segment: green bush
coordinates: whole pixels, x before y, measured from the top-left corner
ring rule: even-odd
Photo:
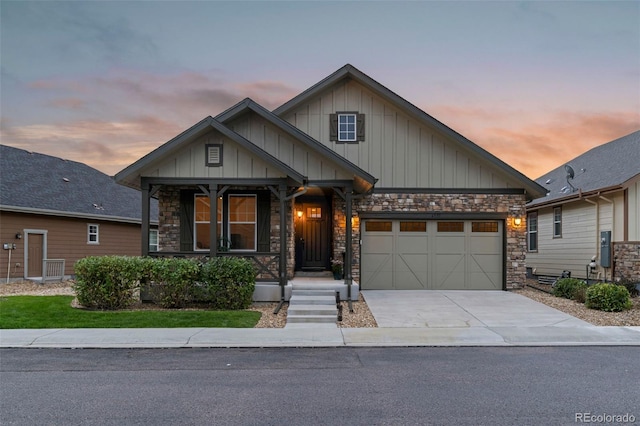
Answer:
[[[197,287],[197,300],[209,304],[215,309],[231,310],[248,308],[252,302],[252,298],[255,288],[255,280],[256,274],[251,262],[246,259],[234,257],[217,257],[201,265],[200,284]]]
[[[149,274],[147,281],[152,298],[165,308],[182,308],[186,306],[195,299],[193,290],[198,279],[200,269],[200,265],[198,261],[193,259],[177,258],[161,258],[154,259],[147,265]]]
[[[619,312],[631,308],[632,304],[628,290],[623,286],[607,283],[596,284],[588,288],[586,296],[586,306],[590,308],[610,312]]]
[[[625,287],[628,291],[631,297],[635,297],[638,296],[639,292],[636,286],[639,284],[638,280],[633,280],[627,277],[624,277],[619,280],[616,284]]]
[[[76,278],[74,286],[78,301],[82,305],[89,308],[105,310],[114,310],[126,308],[135,302],[141,274],[140,259],[135,257],[119,256],[103,256],[99,257],[87,257],[79,260],[73,265]]]
[[[579,291],[580,292],[587,288],[587,284],[583,281],[575,278],[562,278],[556,282],[553,288],[553,296],[576,300],[576,296],[580,297]]]

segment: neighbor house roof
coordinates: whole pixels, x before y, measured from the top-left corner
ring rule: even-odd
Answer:
[[[140,192],[117,184],[113,178],[85,164],[52,156],[36,153],[0,144],[0,210],[60,216],[97,219],[121,222],[140,223],[142,205]],[[151,217],[153,221],[158,215],[157,201],[153,200],[151,207]]]
[[[596,147],[586,152],[551,171],[536,180],[541,185],[548,189],[548,194],[544,197],[538,198],[527,204],[528,208],[571,201],[586,196],[623,189],[631,183],[640,178],[640,130],[628,135]],[[573,178],[568,177],[569,169],[564,166],[569,166],[574,172]]]
[[[521,185],[527,192],[528,199],[543,196],[546,192],[544,188],[504,162],[480,147],[468,139],[444,124],[362,72],[349,63],[335,72],[274,110],[273,113],[282,117],[337,83],[343,80],[351,79],[365,86],[382,98],[396,104],[418,120],[437,129],[467,149],[494,164]]]

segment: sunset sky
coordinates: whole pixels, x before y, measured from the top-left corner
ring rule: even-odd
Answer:
[[[533,179],[591,148],[640,129],[640,1],[487,2],[478,1],[350,2],[313,1],[199,2],[36,2],[0,1],[1,70],[1,144],[83,162],[112,175],[207,116],[217,114],[248,96],[271,110],[348,63]]]

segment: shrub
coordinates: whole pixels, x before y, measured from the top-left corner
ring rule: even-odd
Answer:
[[[73,267],[76,277],[74,288],[79,303],[85,307],[106,310],[114,310],[126,308],[134,302],[136,293],[139,287],[141,272],[139,258],[123,256],[104,256],[100,257],[88,257],[78,260]]]
[[[590,308],[610,312],[617,312],[631,308],[632,304],[628,290],[623,286],[607,283],[597,284],[592,286],[587,290],[586,299],[586,306]]]
[[[578,292],[583,290],[587,288],[587,284],[585,282],[575,278],[562,278],[556,282],[553,288],[553,296],[576,300],[576,296]]]
[[[637,286],[639,282],[626,277],[622,277],[616,284],[625,287],[628,291],[631,297],[635,297],[638,296],[639,292]]]
[[[145,265],[149,270],[149,290],[153,297],[162,307],[169,308],[182,308],[194,300],[193,287],[198,278],[200,269],[199,262],[193,259],[177,258],[160,258],[158,259],[153,259],[150,263]]]
[[[198,292],[197,296],[198,300],[210,304],[215,309],[247,309],[251,304],[254,291],[256,274],[251,262],[246,259],[234,257],[217,257],[201,265],[200,284],[197,288]]]

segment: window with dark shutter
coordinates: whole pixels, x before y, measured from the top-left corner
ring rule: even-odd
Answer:
[[[205,147],[205,156],[206,166],[212,167],[215,166],[222,166],[222,156],[223,148],[222,144],[206,144]]]
[[[334,114],[330,114],[330,127],[329,140],[341,143],[355,143],[365,140],[365,119],[364,115],[357,112],[338,112]]]

